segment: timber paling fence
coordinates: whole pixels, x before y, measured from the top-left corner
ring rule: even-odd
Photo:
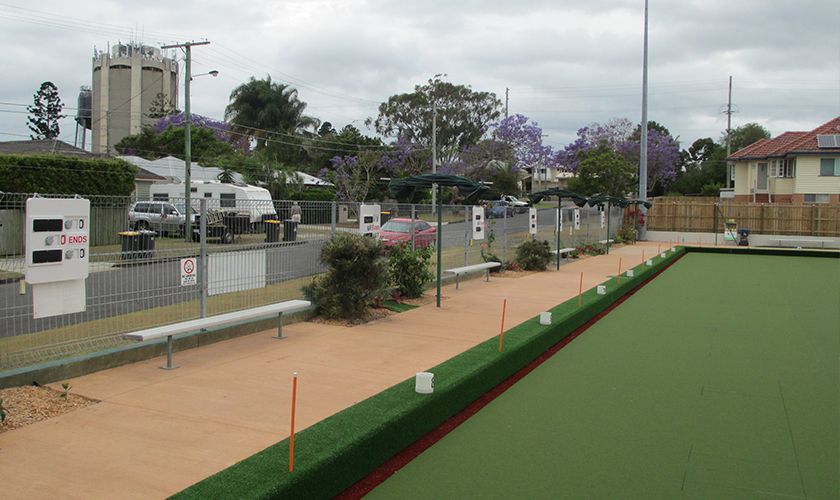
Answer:
[[[752,234],[761,234],[826,237],[840,237],[840,205],[806,204],[800,205],[767,203],[737,202],[716,198],[659,197],[651,200],[653,207],[647,211],[647,229],[658,231],[699,232],[723,232],[726,222],[732,220],[741,228],[749,229]]]
[[[328,271],[319,258],[322,246],[338,232],[359,232],[359,203],[298,201],[302,216],[291,241],[285,241],[287,226],[262,220],[289,220],[293,201],[275,200],[270,204],[276,215],[248,219],[248,214],[256,213],[256,202],[237,200],[225,207],[213,207],[211,199],[204,202],[205,210],[220,208],[228,213],[227,225],[233,229],[233,243],[225,244],[217,237],[192,241],[170,227],[152,227],[156,232],[138,233],[129,221],[129,209],[136,200],[123,197],[84,197],[91,201],[90,221],[89,274],[85,281],[85,311],[34,319],[33,286],[24,282],[26,200],[34,195],[0,193],[0,371],[125,345],[124,333],[303,297],[301,289],[313,276]],[[470,206],[444,205],[441,212],[444,224],[440,240],[443,269],[483,262],[482,249],[505,261],[515,258],[515,247],[529,235],[528,213],[519,213],[509,217],[487,219],[487,232],[495,235],[493,244],[471,240]],[[600,214],[596,208],[580,209],[581,229],[574,229],[572,208],[563,208],[562,248],[605,239],[608,231],[600,226]],[[380,204],[383,216],[421,219],[435,225],[438,217],[432,205],[408,205],[384,202]],[[552,249],[557,245],[557,207],[539,209],[537,239],[550,241]],[[194,284],[182,279],[182,260],[192,259],[198,270]],[[609,234],[616,235],[623,211],[613,207]],[[139,236],[145,243],[137,247],[125,243]],[[184,199],[170,198],[172,206],[184,205]],[[194,200],[196,213],[201,211],[200,200]]]

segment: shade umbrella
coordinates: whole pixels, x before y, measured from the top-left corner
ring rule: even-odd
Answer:
[[[442,174],[426,174],[400,179],[392,179],[389,184],[389,192],[393,198],[402,199],[410,197],[417,187],[428,189],[437,186],[438,215],[437,268],[437,307],[440,307],[441,299],[442,236],[443,229],[442,220],[442,194],[441,190],[443,186],[452,187],[457,187],[464,198],[463,204],[468,205],[476,203],[483,192],[490,190],[484,184],[458,176]]]
[[[561,210],[562,198],[570,198],[576,206],[581,207],[587,203],[587,198],[577,193],[558,189],[552,189],[529,194],[528,198],[532,205],[538,203],[544,198],[550,196],[558,196],[558,219],[561,215],[560,210]],[[557,238],[556,247],[557,251],[556,262],[557,268],[559,271],[560,261],[560,231],[557,231]]]

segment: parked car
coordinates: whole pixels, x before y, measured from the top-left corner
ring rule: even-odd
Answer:
[[[490,202],[490,204],[488,208],[489,216],[495,218],[511,217],[514,215],[515,209],[504,200],[495,200]]]
[[[516,212],[521,213],[527,212],[530,205],[528,202],[520,200],[512,195],[504,195],[500,198],[513,207]]]
[[[386,246],[393,246],[397,244],[404,243],[410,244],[412,236],[412,220],[409,218],[394,218],[387,221],[380,229],[380,238]],[[415,219],[413,228],[415,245],[418,248],[424,248],[435,245],[436,240],[436,228],[425,221],[420,219]]]
[[[183,234],[186,219],[183,210],[179,210],[174,204],[167,202],[157,201],[135,202],[129,210],[129,228],[136,230],[154,230],[164,235],[168,233],[172,233]]]

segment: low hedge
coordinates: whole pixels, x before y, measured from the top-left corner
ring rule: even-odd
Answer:
[[[635,278],[624,278],[619,286],[616,277],[604,283],[609,293],[598,296],[595,288],[583,293],[580,308],[576,297],[550,309],[554,319],[552,325],[540,325],[538,316],[504,332],[503,352],[499,354],[499,336],[492,338],[429,370],[436,375],[434,394],[420,395],[414,391],[414,378],[409,379],[296,433],[295,470],[289,474],[289,442],[288,438],[174,495],[174,499],[234,498],[247,499],[330,499],[364,477],[388,459],[435,428],[523,367],[685,252],[683,247],[651,266],[634,268]]]

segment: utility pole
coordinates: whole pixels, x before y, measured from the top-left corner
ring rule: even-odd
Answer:
[[[729,91],[728,95],[727,116],[727,137],[726,141],[727,149],[727,157],[729,157],[731,153],[731,126],[732,104],[732,75],[729,78]],[[730,170],[732,167],[727,164],[727,188],[730,188],[731,180],[731,174]]]
[[[185,57],[185,180],[185,242],[191,241],[192,235],[191,212],[191,181],[190,177],[191,173],[191,127],[190,104],[190,83],[192,78],[191,69],[191,47],[210,44],[209,40],[202,42],[187,42],[183,44],[175,44],[161,47],[162,50],[173,48],[184,48],[186,56]]]

